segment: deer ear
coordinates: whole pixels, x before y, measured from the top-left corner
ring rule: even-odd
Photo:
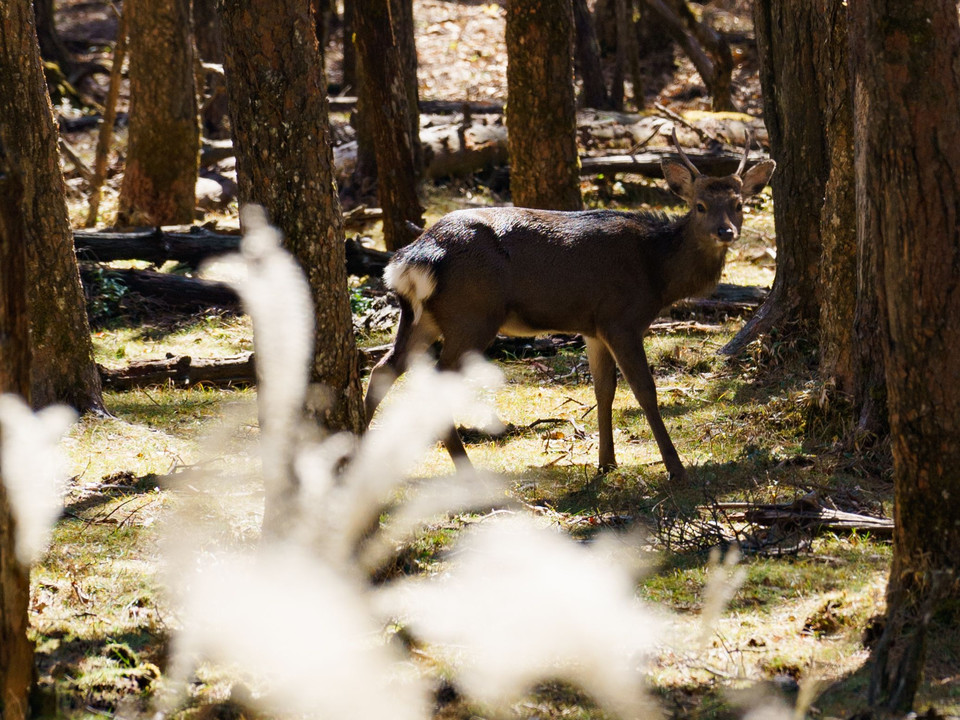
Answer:
[[[742,176],[743,185],[742,196],[745,199],[761,191],[768,183],[776,167],[775,161],[771,160],[765,160],[748,169]]]
[[[666,159],[661,162],[661,167],[663,175],[668,185],[673,192],[685,200],[690,202],[693,197],[693,177],[691,171],[684,165],[675,161]]]

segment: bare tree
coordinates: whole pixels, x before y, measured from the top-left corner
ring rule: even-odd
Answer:
[[[545,0],[512,0],[507,8],[506,25],[509,147],[512,194],[515,206],[563,210],[580,209],[579,160],[576,139],[576,114],[573,78],[573,1],[549,2]]]
[[[103,409],[100,379],[93,357],[93,350],[65,199],[65,188],[58,160],[58,133],[43,74],[32,10],[28,0],[16,0],[0,5],[4,44],[0,51],[0,126],[0,138],[9,166],[18,173],[23,191],[22,200],[15,217],[19,219],[19,232],[27,247],[27,286],[31,343],[31,395],[33,404],[38,407],[57,402],[69,404],[81,411]]]
[[[411,50],[413,34],[412,3],[408,0],[356,0],[354,24],[360,75],[361,120],[366,126],[375,153],[378,195],[383,214],[383,229],[386,248],[396,250],[412,241],[418,233],[409,226],[423,226],[423,209],[418,198],[419,114],[417,105],[415,45]]]
[[[316,340],[311,382],[326,389],[327,407],[315,409],[319,420],[332,430],[362,431],[364,424],[361,386],[347,287],[341,211],[335,182],[326,95],[326,81],[307,0],[233,0],[219,2],[223,32],[232,131],[237,152],[238,176],[242,201],[262,204],[272,222],[283,231],[285,246],[297,259],[309,279],[316,315]]]
[[[128,0],[130,60],[130,125],[126,165],[120,193],[118,222],[125,225],[150,225],[188,223],[194,220],[195,196],[199,157],[199,128],[195,81],[194,55],[190,16],[190,0]]]
[[[954,0],[866,0],[850,4],[850,44],[857,84],[854,109],[857,216],[857,230],[862,243],[874,244],[880,314],[877,328],[883,345],[894,466],[895,506],[894,558],[887,589],[887,615],[883,633],[873,652],[870,701],[901,713],[911,709],[923,669],[928,624],[938,609],[960,591],[960,491],[956,478],[960,460],[960,331],[960,267],[955,261],[960,243],[957,209],[960,204],[960,147],[954,140],[960,132],[960,27]],[[956,613],[943,620],[957,633]]]
[[[28,332],[26,239],[23,235],[22,210],[24,201],[22,172],[0,146],[0,338],[0,393],[15,393],[30,399],[30,358]],[[21,720],[27,716],[28,693],[33,677],[33,647],[27,636],[29,595],[29,570],[17,560],[14,543],[14,520],[3,483],[0,477],[0,705],[4,719]],[[33,12],[29,0],[21,0],[0,5],[0,95],[10,99],[16,89],[9,87],[15,75],[7,70],[12,60],[23,51],[24,41],[32,36]],[[9,120],[4,116],[0,122],[5,124]]]
[[[26,261],[20,216],[22,200],[21,176],[0,158],[0,333],[5,339],[0,345],[0,393],[14,393],[30,398],[28,325],[26,307]],[[5,720],[21,720],[27,716],[28,693],[33,677],[33,646],[27,635],[29,595],[29,568],[23,566],[16,557],[14,539],[15,522],[3,483],[0,476],[0,707]],[[15,28],[9,23],[11,15],[9,6],[0,12],[0,52],[6,54],[9,50],[7,31]],[[28,2],[14,3],[31,12]]]
[[[830,156],[825,137],[823,112],[816,98],[820,87],[819,75],[830,58],[817,55],[815,49],[826,46],[820,40],[831,35],[819,4],[801,0],[757,0],[754,6],[755,29],[761,65],[760,74],[764,105],[764,119],[770,140],[771,155],[781,168],[772,181],[774,199],[789,198],[788,202],[775,202],[774,210],[777,238],[777,270],[772,291],[758,311],[723,351],[730,354],[739,352],[754,339],[772,328],[785,332],[803,325],[805,331],[815,331],[820,315],[818,286],[823,245],[821,234],[821,211],[826,183],[830,173]]]

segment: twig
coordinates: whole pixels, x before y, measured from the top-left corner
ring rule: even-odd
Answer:
[[[76,169],[84,180],[89,184],[93,181],[94,174],[85,164],[74,149],[62,136],[59,140],[59,147],[61,152],[70,162]]]
[[[656,101],[654,105],[656,109],[665,115],[670,119],[680,124],[696,133],[700,139],[702,143],[707,144],[708,141],[722,146],[724,144],[719,139],[702,129],[692,124],[677,113]]]
[[[655,137],[660,134],[664,122],[658,122],[655,126],[652,132],[647,137],[636,144],[627,151],[626,155],[632,155],[645,146]]]

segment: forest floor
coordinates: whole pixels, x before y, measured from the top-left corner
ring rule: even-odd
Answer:
[[[668,717],[729,718],[760,707],[798,707],[812,717],[847,717],[864,706],[869,648],[875,637],[891,554],[888,538],[869,531],[833,532],[783,525],[766,528],[746,519],[738,502],[754,505],[813,499],[823,507],[874,517],[892,516],[892,485],[887,448],[851,450],[846,442],[842,397],[817,381],[814,348],[771,334],[731,361],[716,352],[743,325],[743,316],[681,309],[668,313],[646,342],[665,422],[692,478],[685,484],[669,482],[644,416],[625,387],[620,387],[614,412],[619,469],[597,478],[596,423],[589,374],[582,350],[564,347],[555,354],[496,361],[505,381],[491,396],[498,416],[515,431],[498,439],[473,438],[467,446],[475,465],[502,478],[515,509],[584,542],[601,530],[643,529],[648,569],[638,583],[639,598],[664,612],[662,637],[645,674],[654,697]],[[41,711],[52,716],[137,716],[152,713],[167,686],[172,642],[183,621],[166,585],[182,558],[171,549],[170,517],[190,511],[203,521],[205,547],[254,547],[263,511],[255,388],[148,388],[105,394],[111,417],[83,417],[65,439],[72,477],[50,552],[33,573],[31,623],[38,650]],[[423,99],[505,100],[504,8],[498,3],[415,0]],[[93,331],[97,360],[106,367],[173,354],[223,358],[253,349],[250,319],[217,311],[184,316],[138,304],[134,313],[122,300],[105,311]],[[733,249],[723,282],[769,287],[773,279],[775,251],[770,190],[749,203],[742,241]],[[176,708],[183,717],[243,718],[259,686],[221,666],[201,666]],[[406,551],[404,572],[434,577],[448,570],[449,551],[466,529],[491,522],[492,514],[463,512],[426,522]],[[748,0],[720,0],[706,5],[721,29],[737,39],[736,101],[741,110],[756,117],[761,112]],[[960,715],[960,639],[934,634],[918,708]],[[739,542],[746,579],[704,641],[700,636],[711,548]],[[116,28],[106,2],[66,0],[61,13],[60,30],[72,45],[102,56]],[[608,717],[570,685],[541,685],[510,711],[521,719]],[[710,107],[690,63],[678,55],[671,69],[648,86],[650,97],[689,117]],[[660,201],[651,181],[633,175],[610,180],[584,179],[583,192],[590,205],[634,208]],[[424,188],[429,218],[459,207],[501,203],[505,199],[479,182],[467,179]],[[363,329],[372,302],[368,282],[352,281],[360,345],[373,346],[389,340],[390,325]],[[451,474],[450,458],[437,446],[409,471],[414,479]],[[487,717],[487,710],[440,693],[435,714],[445,717]],[[445,661],[426,647],[411,654],[418,672],[445,677]],[[80,225],[85,199],[83,181],[66,165],[74,221]],[[236,204],[203,220],[236,225]],[[68,138],[84,153],[92,148],[92,131]],[[106,193],[105,216],[119,181],[119,163]],[[331,82],[338,82],[337,53],[328,54]],[[293,615],[291,627],[315,625],[317,618]],[[611,145],[628,142],[613,132]]]

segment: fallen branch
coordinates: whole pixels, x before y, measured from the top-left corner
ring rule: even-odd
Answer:
[[[740,520],[762,527],[776,527],[782,529],[800,529],[811,532],[835,531],[846,532],[858,531],[867,532],[880,537],[891,537],[894,529],[894,523],[892,519],[847,512],[824,507],[814,492],[788,504],[717,503],[717,509],[738,511],[726,514],[730,520]]]
[[[186,231],[157,228],[125,232],[112,232],[77,230],[74,234],[75,249],[80,259],[102,262],[121,260],[143,260],[159,266],[170,259],[197,268],[204,260],[238,251],[241,236],[210,231],[204,228],[193,227]],[[349,274],[360,277],[368,275],[379,276],[392,254],[364,246],[355,238],[348,238],[345,242],[346,265]],[[379,216],[379,209],[364,208],[362,212],[345,215],[345,223],[358,224]]]
[[[226,283],[146,270],[110,269],[105,271],[108,276],[142,297],[170,308],[188,311],[216,308],[232,312],[239,312],[241,308],[240,300],[235,290]],[[96,287],[96,278],[88,271],[81,269],[81,277],[86,287]]]
[[[135,361],[123,368],[115,369],[98,366],[104,387],[113,390],[125,390],[137,387],[168,385],[187,387],[202,384],[224,387],[253,384],[256,380],[253,352],[234,357],[206,359],[187,356],[172,356],[159,360]]]
[[[661,164],[662,160],[675,155],[675,151],[665,149],[660,151],[649,150],[638,154],[581,158],[581,175],[591,175],[624,172],[638,174],[654,178],[662,178]],[[722,152],[716,153],[693,150],[684,150],[698,170],[706,174],[717,175],[731,174],[736,171],[742,158],[742,153]],[[762,154],[754,154],[748,160],[751,164],[765,158]]]

